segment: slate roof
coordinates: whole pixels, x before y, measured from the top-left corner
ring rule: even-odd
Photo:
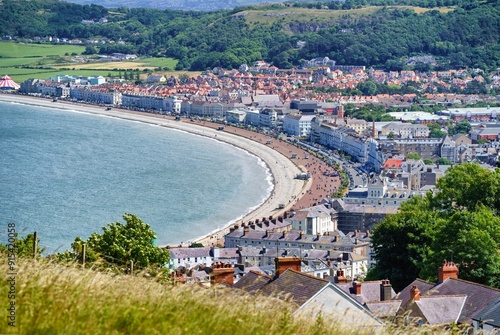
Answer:
[[[497,298],[497,299],[483,309],[477,313],[473,319],[477,321],[482,321],[486,324],[499,328],[500,328],[500,298]]]
[[[217,257],[218,259],[225,258],[237,258],[238,256],[238,252],[237,254],[238,248],[219,248],[218,253],[219,251],[219,256]]]
[[[364,304],[368,309],[370,311],[376,316],[381,318],[386,317],[395,316],[401,305],[402,301],[400,300],[391,300],[387,301],[380,301],[368,302]]]
[[[169,249],[170,257],[172,259],[180,259],[196,257],[211,257],[210,252],[211,248],[207,247],[203,247],[205,248],[173,248]]]
[[[433,287],[435,286],[435,284],[421,279],[416,279],[396,295],[395,298],[402,301],[402,306],[405,306],[410,300],[410,293],[411,289],[414,285],[417,286],[421,294],[422,295],[423,295],[429,290]]]
[[[281,276],[263,287],[260,291],[264,294],[270,296],[276,296],[283,299],[287,299],[287,298],[301,306],[317,293],[320,289],[329,284],[329,281],[295,271],[291,269],[287,269]]]
[[[500,297],[500,290],[483,285],[459,279],[450,278],[439,284],[434,287],[421,296],[438,295],[456,295],[463,294],[468,295],[460,317],[458,321],[470,323],[473,317],[491,303]]]
[[[261,289],[264,285],[268,284],[273,279],[269,276],[265,275],[255,271],[251,271],[241,277],[239,281],[234,284],[233,287],[241,289],[251,294],[253,294],[257,291]]]
[[[342,290],[349,294],[360,303],[363,304],[371,302],[381,301],[380,290],[381,281],[368,281],[364,282],[361,282],[361,294],[357,296],[353,287],[353,283],[335,283],[335,285],[339,286]],[[391,287],[391,299],[393,299],[396,295],[395,291]]]
[[[414,302],[428,323],[432,325],[443,324],[448,324],[452,322],[457,322],[462,312],[467,297],[464,293],[460,295],[433,296],[421,297],[419,301]]]

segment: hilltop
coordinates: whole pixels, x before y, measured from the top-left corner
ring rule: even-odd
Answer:
[[[176,0],[162,0],[158,1],[154,0],[122,0],[118,1],[110,0],[97,1],[93,0],[72,0],[69,2],[85,5],[98,4],[108,8],[117,8],[122,6],[130,8],[141,8],[168,9],[194,11],[209,11],[223,9],[230,9],[241,6],[259,5],[265,3],[280,3],[280,0],[270,0],[266,1],[262,0],[188,0],[184,1]],[[312,2],[309,0],[302,0],[302,2]]]

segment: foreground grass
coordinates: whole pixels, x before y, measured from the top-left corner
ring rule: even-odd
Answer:
[[[218,286],[207,289],[197,286],[173,286],[169,284],[162,284],[140,277],[108,274],[53,264],[35,264],[29,260],[16,263],[16,328],[12,329],[7,323],[7,308],[12,300],[8,296],[9,288],[6,257],[0,254],[0,278],[0,333],[31,334],[215,334],[264,334],[268,335],[289,334],[371,334],[375,329],[368,329],[364,332],[343,329],[325,320],[297,320],[292,317],[293,305],[275,299],[245,295],[240,291]],[[384,328],[377,333],[393,334],[430,333],[412,329],[397,330]]]

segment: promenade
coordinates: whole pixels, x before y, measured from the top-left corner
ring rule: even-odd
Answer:
[[[208,137],[231,144],[249,152],[261,158],[269,169],[273,177],[274,186],[271,194],[262,205],[234,223],[240,223],[271,216],[276,217],[289,210],[295,210],[312,206],[322,199],[331,195],[340,185],[340,180],[338,176],[333,177],[334,169],[322,161],[289,143],[262,134],[231,126],[224,126],[224,131],[217,130],[220,124],[198,120],[182,119],[177,121],[172,117],[160,115],[115,108],[107,110],[103,107],[59,101],[55,103],[51,100],[20,95],[6,94],[0,94],[0,101],[89,113],[114,117],[157,125]],[[231,224],[220,229],[207,234],[194,241],[207,245],[224,244],[223,236],[228,233]],[[299,180],[294,177],[301,173],[309,173],[312,177],[308,180]]]

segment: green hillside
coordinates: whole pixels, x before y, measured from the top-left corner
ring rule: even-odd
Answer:
[[[250,64],[262,59],[280,68],[288,68],[301,64],[301,60],[327,56],[341,65],[354,65],[382,67],[388,70],[402,70],[408,57],[419,55],[433,55],[437,60],[436,70],[465,67],[492,70],[500,66],[500,8],[495,1],[457,0],[356,0],[343,2],[287,3],[240,7],[231,10],[205,11],[181,11],[138,8],[116,8],[111,11],[98,5],[79,5],[47,0],[4,0],[0,7],[0,36],[8,35],[16,39],[50,36],[63,38],[96,39],[107,41],[123,40],[124,44],[112,43],[86,48],[85,52],[107,54],[115,52],[132,53],[153,57],[169,57],[177,60],[176,69],[201,71],[218,66],[232,69],[244,63]],[[98,22],[99,18],[106,18],[107,22],[82,25],[82,20]]]

